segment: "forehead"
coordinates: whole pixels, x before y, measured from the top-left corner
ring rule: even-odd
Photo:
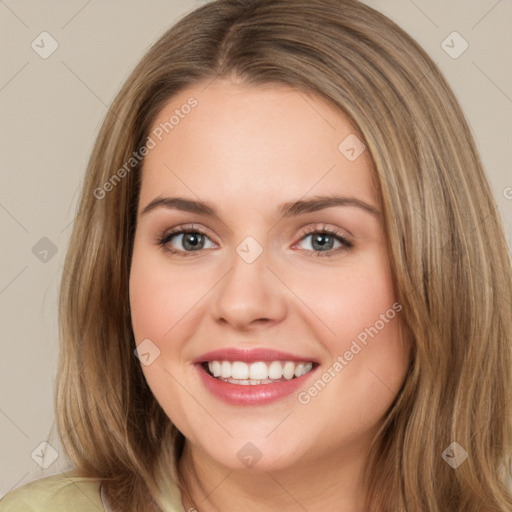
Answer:
[[[283,84],[247,85],[224,79],[207,84],[200,83],[182,91],[171,99],[160,112],[154,122],[150,134],[155,144],[144,159],[140,204],[153,199],[155,195],[186,193],[221,204],[226,198],[259,208],[291,198],[298,198],[308,195],[338,193],[376,202],[376,196],[372,184],[368,155],[356,134],[356,130],[343,113],[317,95],[296,90]]]

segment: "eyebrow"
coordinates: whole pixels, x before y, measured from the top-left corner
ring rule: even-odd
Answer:
[[[306,200],[298,200],[284,203],[279,206],[276,211],[276,216],[280,218],[290,217],[313,212],[332,207],[339,206],[350,206],[359,208],[368,213],[379,218],[381,212],[371,205],[359,199],[350,197],[345,197],[334,195],[319,195]],[[174,209],[216,218],[220,220],[220,216],[212,205],[206,202],[193,200],[181,197],[157,197],[148,204],[142,211],[140,215],[143,216],[158,208]]]

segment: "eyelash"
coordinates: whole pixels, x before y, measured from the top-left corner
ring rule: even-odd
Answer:
[[[308,257],[333,257],[341,252],[349,250],[353,247],[353,243],[348,240],[342,233],[334,229],[328,228],[324,225],[321,229],[316,226],[308,228],[301,234],[299,241],[311,234],[322,234],[331,236],[337,239],[343,245],[336,249],[332,249],[325,251],[306,250]],[[157,243],[161,248],[170,253],[178,255],[182,257],[194,256],[203,250],[193,251],[183,251],[167,247],[167,245],[175,236],[185,234],[199,234],[208,237],[208,235],[192,224],[190,225],[182,225],[169,232],[164,235],[157,238]]]

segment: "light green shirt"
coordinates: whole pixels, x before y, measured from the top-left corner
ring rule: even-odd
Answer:
[[[109,512],[108,504],[103,502],[100,483],[98,479],[79,477],[76,469],[66,472],[32,481],[8,493],[0,502],[0,512]],[[161,497],[165,512],[185,512],[181,500],[180,490],[174,482],[170,482],[168,488],[163,491]]]

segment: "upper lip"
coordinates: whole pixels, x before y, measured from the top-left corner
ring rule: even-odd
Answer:
[[[221,349],[208,352],[194,359],[193,363],[198,364],[211,361],[241,361],[246,362],[269,361],[274,361],[279,360],[284,361],[307,362],[312,362],[317,363],[314,359],[307,357],[300,356],[285,352],[267,348],[242,349],[233,347]]]

